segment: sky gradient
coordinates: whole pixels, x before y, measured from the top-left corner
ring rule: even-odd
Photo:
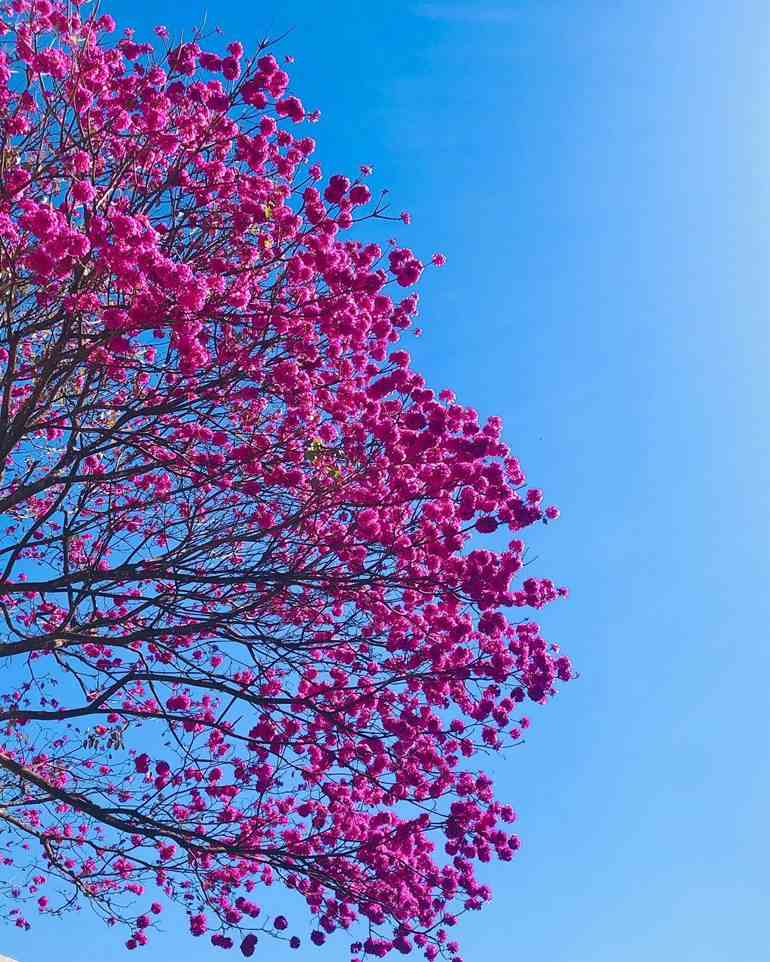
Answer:
[[[410,210],[414,223],[392,231],[424,257],[444,251],[447,267],[426,273],[421,289],[422,336],[405,344],[434,387],[453,387],[462,402],[504,417],[507,438],[529,476],[563,512],[559,522],[531,533],[536,573],[571,587],[570,600],[550,606],[538,619],[548,639],[560,642],[580,673],[545,710],[534,711],[526,745],[496,762],[498,794],[517,808],[523,847],[515,862],[487,867],[495,898],[486,911],[465,918],[460,937],[465,962],[523,959],[527,962],[766,962],[770,787],[768,756],[770,453],[768,422],[770,341],[770,10],[766,0],[500,0],[494,3],[327,0],[248,3],[104,0],[103,8],[144,39],[157,22],[177,31],[203,19],[246,44],[293,29],[278,49],[295,56],[292,90],[323,114],[313,133],[326,173],[356,171],[361,162],[375,165],[371,186],[390,188],[394,211]],[[0,950],[24,962],[191,961],[232,958],[171,923],[136,955],[85,913],[36,923],[30,933],[0,929]],[[254,957],[265,962],[339,962],[348,956],[342,933],[320,949],[294,951],[263,938]],[[276,892],[275,906],[298,920],[304,909]]]

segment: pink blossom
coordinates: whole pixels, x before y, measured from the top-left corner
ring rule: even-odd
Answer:
[[[282,116],[287,116],[295,122],[301,121],[305,117],[305,112],[301,101],[296,96],[291,96],[280,100],[276,104],[276,112]]]
[[[95,192],[92,184],[87,181],[75,181],[72,186],[72,194],[75,199],[81,202],[86,203],[93,199]]]

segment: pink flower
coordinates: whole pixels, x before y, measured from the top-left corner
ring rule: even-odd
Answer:
[[[255,948],[258,940],[254,934],[247,934],[242,941],[240,947],[242,954],[247,957],[251,957],[254,953]]]
[[[93,199],[95,195],[95,191],[91,183],[87,181],[81,180],[73,183],[72,188],[72,196],[78,201],[86,203]]]
[[[492,533],[498,528],[498,521],[493,517],[485,516],[480,518],[475,522],[475,529],[481,533]]]
[[[301,101],[295,96],[290,96],[281,100],[276,103],[276,112],[282,116],[287,116],[295,122],[300,122],[305,117],[305,112]]]
[[[222,72],[226,79],[231,80],[237,79],[241,72],[239,61],[233,56],[228,56],[223,59],[221,65]]]
[[[324,192],[324,197],[330,204],[338,204],[350,187],[350,182],[348,178],[342,175],[333,175],[330,179],[327,187]]]
[[[371,198],[371,192],[367,186],[362,184],[357,184],[350,189],[349,198],[353,205],[363,205],[369,202]]]
[[[276,58],[271,54],[259,58],[257,63],[259,68],[262,73],[268,76],[276,72],[279,68]]]

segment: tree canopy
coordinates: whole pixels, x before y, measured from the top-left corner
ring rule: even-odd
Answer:
[[[301,920],[274,914],[270,885],[296,889],[312,913],[311,941],[319,945],[336,929],[348,929],[357,956],[422,950],[426,958],[460,958],[448,927],[491,897],[476,864],[511,858],[518,847],[513,810],[495,798],[484,756],[521,739],[524,701],[545,702],[572,668],[527,613],[566,593],[550,580],[524,576],[523,528],[559,515],[525,477],[502,438],[500,418],[483,421],[449,391],[433,392],[398,342],[414,325],[422,260],[406,246],[368,242],[362,222],[393,219],[366,183],[372,171],[326,176],[315,162],[306,110],[273,53],[220,42],[200,32],[174,42],[160,26],[153,44],[137,41],[130,30],[113,42],[113,18],[73,3],[15,0],[3,12],[0,58],[0,525],[0,651],[7,680],[0,694],[0,852],[8,914],[23,928],[33,912],[58,913],[84,903],[127,929],[127,947],[143,946],[168,901],[184,905],[192,934],[250,956],[262,932],[300,945]]]

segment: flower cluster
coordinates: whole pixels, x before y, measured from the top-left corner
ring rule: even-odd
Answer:
[[[263,934],[295,947],[363,924],[368,938],[352,942],[355,958],[421,950],[426,959],[461,957],[446,929],[491,898],[478,863],[511,859],[519,846],[512,809],[495,798],[483,757],[521,739],[523,701],[546,702],[571,665],[522,612],[566,594],[548,579],[521,576],[526,549],[520,533],[532,523],[556,519],[502,440],[502,424],[429,387],[398,343],[414,325],[423,262],[408,248],[355,238],[354,226],[390,215],[363,181],[321,171],[303,121],[314,121],[274,56],[262,49],[249,59],[238,42],[218,51],[201,32],[176,45],[159,26],[160,47],[138,42],[130,30],[113,42],[113,18],[54,0],[13,0],[3,11],[0,59],[0,290],[4,303],[1,351],[0,601],[5,622],[0,654],[10,666],[0,698],[1,854],[11,917],[26,928],[25,902],[48,914],[85,902],[128,929],[127,948],[145,945],[166,900],[186,906],[191,934],[250,957]],[[291,889],[310,911],[312,930],[270,908],[270,885]]]

